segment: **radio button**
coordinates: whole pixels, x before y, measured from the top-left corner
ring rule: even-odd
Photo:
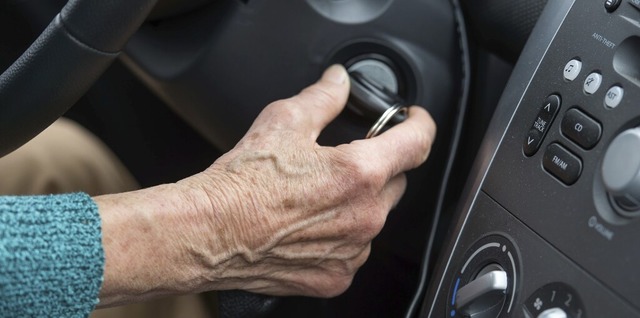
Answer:
[[[548,146],[543,159],[543,167],[547,171],[567,185],[573,185],[579,178],[582,171],[582,164],[581,159],[576,156],[557,143],[555,143]]]
[[[525,155],[529,157],[534,155],[538,151],[547,132],[558,112],[561,104],[560,96],[554,94],[549,96],[548,96],[540,109],[523,143],[523,151]]]
[[[605,104],[607,107],[612,109],[615,108],[619,105],[623,98],[624,94],[624,89],[619,86],[612,86],[605,95]]]
[[[596,121],[576,108],[573,108],[566,112],[561,124],[561,130],[563,134],[586,150],[592,149],[600,140],[602,133],[602,126]]]
[[[590,74],[589,74],[584,83],[583,86],[584,91],[588,94],[594,94],[600,87],[602,83],[602,75],[598,73],[594,72]]]
[[[564,78],[569,81],[572,81],[576,79],[580,73],[582,68],[582,62],[576,59],[572,59],[574,60],[569,61],[564,68]]]

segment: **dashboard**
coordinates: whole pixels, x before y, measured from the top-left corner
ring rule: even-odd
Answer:
[[[500,101],[472,171],[446,244],[420,311],[421,317],[575,317],[640,317],[640,277],[637,273],[640,255],[634,247],[640,232],[639,214],[640,164],[638,156],[640,112],[640,0],[577,1],[558,0],[549,1],[518,61]]]

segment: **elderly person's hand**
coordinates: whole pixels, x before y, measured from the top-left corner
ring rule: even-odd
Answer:
[[[342,293],[350,284],[355,273],[368,257],[371,241],[382,229],[388,213],[400,199],[407,185],[403,172],[421,165],[426,159],[435,135],[435,124],[424,109],[412,106],[406,121],[371,139],[356,141],[336,147],[322,147],[315,142],[322,129],[343,110],[349,91],[348,75],[342,66],[333,66],[326,71],[321,80],[290,99],[278,101],[266,107],[240,142],[205,171],[176,183],[130,193],[96,198],[101,212],[106,256],[105,282],[101,291],[102,305],[143,299],[154,295],[209,290],[238,289],[274,295],[301,295],[329,297]]]

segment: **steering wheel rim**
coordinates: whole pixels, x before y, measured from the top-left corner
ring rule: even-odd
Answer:
[[[0,157],[13,151],[34,137],[66,112],[91,86],[115,59],[128,40],[139,27],[158,0],[106,0],[102,1],[80,0],[70,0],[44,31],[34,42],[0,77]]]

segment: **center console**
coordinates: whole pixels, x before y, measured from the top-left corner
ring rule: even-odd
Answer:
[[[541,318],[640,317],[640,250],[636,246],[640,241],[640,89],[640,0],[550,0],[521,56],[494,116],[468,183],[446,247],[440,258],[420,313],[422,317],[537,317]]]

